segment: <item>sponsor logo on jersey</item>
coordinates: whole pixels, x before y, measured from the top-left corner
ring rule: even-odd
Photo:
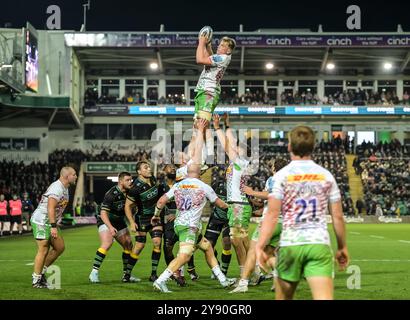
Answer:
[[[295,175],[289,175],[287,178],[287,182],[292,183],[298,182],[317,181],[325,181],[325,175],[321,174],[299,174]]]

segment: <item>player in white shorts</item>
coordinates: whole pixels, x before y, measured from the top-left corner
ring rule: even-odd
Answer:
[[[326,218],[329,204],[333,222],[333,227],[336,235],[337,245],[336,260],[342,270],[348,265],[349,259],[345,236],[345,228],[342,209],[340,192],[334,178],[330,172],[312,161],[311,156],[314,149],[315,135],[311,128],[304,126],[295,127],[290,133],[288,149],[291,154],[291,163],[281,170],[275,176],[275,182],[268,200],[268,209],[262,224],[259,240],[256,246],[256,255],[260,266],[266,269],[267,256],[263,250],[272,235],[277,223],[281,211],[283,216],[283,226],[277,255],[276,268],[277,275],[276,282],[276,299],[292,299],[295,291],[300,280],[305,277],[310,287],[314,299],[333,299],[334,256],[330,244],[330,238],[327,228],[327,222]]]
[[[199,180],[200,166],[194,164],[188,167],[188,176],[182,181],[177,183],[164,195],[158,201],[155,215],[152,219],[152,223],[156,223],[160,218],[160,213],[170,199],[175,198],[176,205],[178,210],[174,225],[175,232],[179,239],[179,249],[177,257],[171,261],[167,268],[152,285],[162,292],[171,292],[166,285],[166,281],[183,265],[188,262],[196,249],[199,248],[205,253],[205,257],[208,264],[212,271],[218,279],[223,287],[228,287],[234,283],[235,279],[227,279],[222,272],[214,255],[213,249],[209,241],[201,235],[202,226],[201,217],[203,209],[208,199],[210,202],[222,209],[226,209],[228,205],[220,199],[217,196],[211,187]]]
[[[77,179],[76,171],[71,167],[63,167],[60,172],[60,178],[49,186],[47,190],[42,196],[41,200],[37,208],[33,213],[31,220],[33,234],[38,248],[34,263],[34,271],[32,275],[32,286],[35,288],[48,288],[47,282],[45,276],[46,270],[63,252],[65,248],[65,244],[60,231],[57,227],[60,222],[64,210],[69,202],[69,186],[74,185]]]

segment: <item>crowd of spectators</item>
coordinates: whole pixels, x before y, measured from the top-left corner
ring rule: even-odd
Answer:
[[[381,92],[368,89],[354,89],[340,90],[333,93],[326,94],[323,98],[319,98],[318,94],[314,91],[309,89],[292,92],[286,91],[281,93],[278,100],[275,90],[267,92],[262,89],[257,89],[247,90],[243,95],[238,95],[237,90],[233,91],[222,88],[219,105],[265,105],[269,106],[284,105],[353,105],[357,106],[370,105],[378,105],[391,106],[401,104],[410,105],[410,94],[406,91],[404,91],[402,99],[398,97],[396,91],[391,89],[384,89],[380,91]],[[157,90],[149,90],[146,101],[141,93],[129,94],[121,98],[103,95],[99,97],[96,90],[90,88],[85,91],[85,106],[93,106],[97,104],[139,104],[158,105],[171,104],[188,105],[185,94],[169,94],[158,98],[158,94]]]
[[[357,149],[357,156],[353,163],[356,173],[360,175],[363,185],[364,197],[363,201],[364,209],[368,215],[405,215],[410,214],[410,148],[401,144],[398,140],[394,140],[388,143],[381,143],[375,144],[363,142]]]

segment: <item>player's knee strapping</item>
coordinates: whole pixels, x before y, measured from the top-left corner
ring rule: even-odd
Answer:
[[[136,242],[145,244],[146,242],[146,235],[142,235],[144,236],[135,236],[135,240]]]
[[[242,227],[231,227],[230,229],[230,233],[231,239],[236,238],[244,238],[248,237],[248,230],[246,228]]]
[[[211,247],[211,244],[204,236],[199,243],[198,246],[201,250],[206,251]]]
[[[190,256],[194,253],[195,249],[194,245],[192,244],[180,244],[180,249],[179,247],[178,255],[183,254]]]
[[[151,238],[162,238],[163,232],[164,231],[160,230],[156,229],[157,230],[154,230],[150,232]]]

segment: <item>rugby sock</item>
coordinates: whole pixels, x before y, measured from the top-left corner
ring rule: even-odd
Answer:
[[[41,274],[43,275],[46,274],[47,270],[47,266],[44,266]]]
[[[139,256],[131,252],[130,254],[130,258],[129,256],[127,266],[125,272],[125,273],[130,275],[132,271],[132,270],[137,262],[139,258]]]
[[[173,251],[173,247],[168,246],[164,246],[164,255],[166,264],[169,265],[169,264],[174,258]]]
[[[249,280],[247,279],[240,279],[238,286],[248,286],[249,282]]]
[[[168,280],[173,274],[172,271],[171,272],[168,268],[158,277],[157,281],[160,282],[164,282]]]
[[[180,276],[182,276],[183,278],[184,274],[184,266],[185,265],[181,266],[179,270],[180,270]]]
[[[194,255],[193,254],[188,262],[188,266],[187,271],[190,272],[194,271],[195,269],[194,259]]]
[[[231,259],[232,255],[231,250],[223,250],[222,252],[221,259],[222,263],[221,264],[221,269],[224,274],[227,274]]]
[[[34,284],[41,280],[42,276],[41,274],[37,275],[39,274],[33,273],[32,276],[32,284]]]
[[[242,277],[243,272],[244,268],[244,266],[239,266],[240,270],[240,276]]]
[[[101,266],[101,265],[103,261],[106,256],[107,252],[105,249],[101,248],[99,248],[96,253],[96,255],[94,259],[93,269],[98,271]]]
[[[213,274],[217,277],[220,283],[224,282],[226,281],[226,277],[222,272],[219,266],[220,265],[216,265],[216,266],[212,268],[212,270]]]
[[[130,254],[131,252],[127,250],[124,250],[122,254],[123,268],[124,273],[127,269],[128,261],[130,257]]]
[[[161,254],[161,249],[159,248],[154,248],[152,252],[151,261],[152,259],[152,274],[156,274],[157,269],[159,262]]]

